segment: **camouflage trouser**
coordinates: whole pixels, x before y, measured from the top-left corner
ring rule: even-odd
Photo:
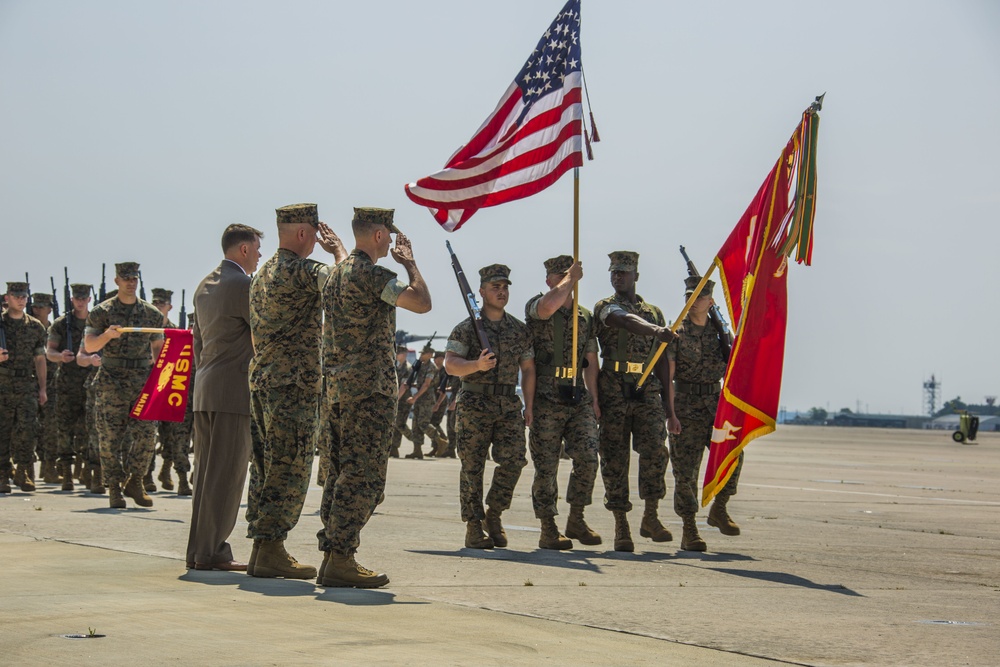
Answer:
[[[344,401],[327,407],[323,428],[330,431],[330,473],[325,484],[320,511],[323,528],[317,534],[320,550],[342,555],[354,554],[360,543],[360,533],[372,515],[385,488],[390,444],[396,405],[394,396],[374,395],[358,401]]]
[[[38,386],[34,378],[9,378],[0,376],[0,474],[9,474],[13,465],[26,466],[34,462],[33,452],[38,425]]]
[[[429,424],[434,430],[438,437],[447,437],[441,426],[441,424],[447,410],[448,402],[447,396],[445,396],[437,409],[433,410],[430,417]]]
[[[600,424],[600,452],[602,477],[605,485],[605,507],[611,511],[630,511],[632,507],[629,497],[630,444],[639,453],[639,469],[638,492],[641,499],[663,499],[666,494],[665,476],[669,455],[665,444],[666,438],[665,412],[658,392],[646,392],[640,400],[628,400],[624,398],[618,375],[602,370],[599,377],[601,419]]]
[[[469,401],[464,393],[459,399],[456,418],[458,455],[461,461],[460,495],[462,521],[481,520],[485,518],[483,503],[483,489],[486,458],[492,442],[493,457],[497,463],[486,502],[489,507],[499,512],[509,508],[515,486],[526,463],[525,426],[519,397],[489,397],[477,395]]]
[[[700,507],[699,494],[699,473],[703,455],[709,446],[712,434],[715,412],[718,401],[718,394],[706,396],[689,396],[679,393],[675,397],[675,413],[681,425],[681,431],[679,435],[670,434],[670,457],[675,484],[674,497],[674,511],[679,517],[694,516]],[[742,465],[742,453],[736,468],[730,479],[717,496],[724,500],[735,494]]]
[[[58,444],[57,451],[59,461],[72,463],[76,455],[83,452],[87,446],[87,392],[83,384],[83,377],[75,381],[65,381],[61,379],[58,385],[59,399],[56,410],[58,430]]]
[[[533,422],[530,428],[529,445],[535,472],[532,490],[532,502],[536,518],[549,518],[557,515],[558,486],[557,481],[558,468],[563,438],[566,442],[566,452],[574,463],[566,493],[566,501],[572,506],[585,506],[592,503],[592,493],[598,466],[598,427],[591,401],[586,400],[576,405],[570,405],[536,395],[533,411]]]
[[[43,406],[38,406],[38,414],[39,428],[37,432],[36,451],[38,459],[42,461],[55,461],[58,453],[59,429],[57,415],[59,400],[53,382],[53,387],[47,390],[47,403]]]
[[[191,471],[191,466],[189,457],[193,424],[193,414],[189,405],[183,422],[158,422],[158,432],[162,458],[165,466],[172,464],[174,470],[178,473],[182,472],[187,473]],[[148,472],[153,472],[155,465],[155,460],[151,460]]]
[[[402,399],[397,402],[394,420],[394,427],[391,433],[391,451],[398,451],[404,435],[408,438],[412,440],[412,434],[407,425],[407,421],[410,411],[410,406],[406,401],[410,394],[405,392]]]
[[[125,482],[128,475],[143,477],[154,451],[155,422],[134,419],[130,417],[131,408],[141,392],[148,374],[148,369],[115,369],[111,371],[103,367],[98,371],[93,385],[95,405],[95,423],[97,431],[104,482],[108,484]]]
[[[86,417],[87,437],[84,448],[81,450],[80,454],[89,465],[101,465],[100,448],[97,426],[96,391],[93,386],[93,380],[96,375],[85,382],[86,394]]]
[[[451,450],[455,450],[457,446],[457,433],[456,422],[457,408],[448,411],[447,416],[447,435],[449,442],[449,447]]]
[[[246,516],[249,539],[284,540],[288,533],[297,523],[303,507],[309,483],[316,442],[316,429],[318,406],[318,395],[294,384],[266,389],[251,388],[251,420],[252,454]]]
[[[425,435],[424,431],[431,420],[434,402],[432,398],[425,395],[413,405],[412,436],[416,452],[420,449],[424,443]],[[434,443],[432,442],[430,447],[434,448]]]

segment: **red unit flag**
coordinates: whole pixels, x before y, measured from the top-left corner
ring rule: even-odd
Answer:
[[[183,422],[192,381],[193,359],[193,335],[191,330],[183,329],[164,329],[164,342],[158,358],[152,369],[143,389],[130,414],[134,418],[141,420]]]

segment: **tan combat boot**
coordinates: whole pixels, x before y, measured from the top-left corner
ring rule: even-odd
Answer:
[[[299,564],[285,549],[283,540],[261,540],[257,550],[257,555],[254,565],[252,576],[265,578],[282,577],[288,579],[311,579],[317,577],[317,569],[312,566]]]
[[[160,481],[162,489],[166,491],[172,491],[174,487],[172,480],[169,466],[165,460],[157,479]]]
[[[411,453],[404,456],[404,458],[409,459],[423,459],[422,446],[420,445],[414,444],[414,449]]]
[[[111,508],[122,509],[127,507],[126,502],[123,496],[121,485],[118,483],[111,483],[109,486],[109,504]]]
[[[25,466],[19,465],[15,468],[14,477],[14,484],[20,487],[21,490],[25,492],[31,492],[35,491],[35,486],[33,478],[33,464]]]
[[[602,543],[602,537],[591,529],[586,523],[584,519],[584,507],[580,505],[571,506],[571,508],[565,531],[566,538],[576,539],[585,545],[598,545]]]
[[[90,488],[92,481],[92,469],[90,465],[85,465],[79,477],[79,483],[85,488]],[[68,463],[67,473],[72,479],[72,472],[73,462]]]
[[[6,471],[0,471],[0,494],[9,494],[13,491],[9,482],[9,473]]]
[[[739,525],[736,524],[728,514],[726,507],[728,499],[721,496],[716,496],[709,513],[707,521],[708,525],[714,527],[718,528],[723,535],[732,536],[738,536],[741,532]]]
[[[254,539],[251,554],[248,562],[248,566],[246,571],[249,576],[254,576],[254,573],[261,540]]]
[[[82,483],[81,477],[83,473],[84,465],[81,457],[76,460],[75,466],[73,472],[73,477]]]
[[[61,482],[60,478],[56,470],[56,465],[54,461],[46,460],[41,463],[40,474],[42,481],[47,484],[56,484]]]
[[[153,501],[146,493],[141,479],[135,475],[130,475],[127,479],[122,491],[124,495],[131,497],[136,504],[141,507],[152,507]]]
[[[485,529],[493,541],[494,546],[500,548],[505,548],[508,544],[507,536],[501,522],[501,513],[487,507],[485,523]]]
[[[706,550],[707,546],[704,540],[700,537],[694,516],[687,516],[682,517],[683,523],[683,532],[680,549],[684,551],[697,551],[702,552]]]
[[[614,511],[613,516],[615,521],[614,551],[630,552],[634,552],[634,544],[631,535],[626,511]]]
[[[141,484],[143,488],[146,492],[156,492],[157,488],[152,476],[152,472],[148,472],[141,478]]]
[[[354,555],[343,555],[327,552],[324,557],[320,575],[317,579],[318,584],[327,587],[377,588],[389,584],[389,577],[385,574],[371,571],[357,563]]]
[[[62,478],[62,482],[61,491],[74,491],[74,482],[72,474],[72,462],[66,462],[60,462],[59,467],[59,472]]]
[[[484,532],[482,520],[473,520],[467,522],[467,532],[464,545],[468,548],[479,549],[490,549],[494,548],[494,543],[491,537]]]
[[[541,534],[539,540],[539,547],[543,549],[562,550],[573,549],[573,544],[571,540],[565,536],[559,533],[557,526],[553,517],[547,517],[540,520],[541,526]]]
[[[182,496],[189,496],[193,494],[193,491],[190,485],[187,477],[187,473],[183,471],[179,471],[178,476],[177,495]]]
[[[655,542],[667,542],[672,541],[673,537],[671,533],[664,527],[658,517],[658,499],[647,499],[645,510],[640,527],[640,536],[650,538]]]
[[[104,494],[106,491],[103,481],[102,469],[100,465],[89,465],[90,473],[90,479],[89,492],[96,494]]]

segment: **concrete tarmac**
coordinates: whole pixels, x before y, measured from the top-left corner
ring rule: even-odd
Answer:
[[[669,498],[661,503],[661,517],[675,535],[674,542],[656,544],[637,535],[642,501],[630,515],[637,552],[630,554],[611,551],[613,520],[603,507],[600,477],[587,518],[605,544],[562,552],[540,550],[530,499],[532,466],[525,467],[511,509],[503,515],[511,546],[489,551],[465,550],[457,497],[459,469],[457,460],[391,460],[385,500],[363,533],[358,562],[390,575],[391,584],[379,590],[324,589],[311,582],[258,579],[235,573],[188,571],[183,566],[191,499],[160,491],[149,509],[110,510],[107,497],[40,484],[38,492],[0,495],[0,665],[130,664],[151,665],[483,664],[930,665],[995,665],[1000,663],[1000,434],[980,433],[979,445],[955,445],[947,432],[785,426],[748,446],[740,492],[728,506],[743,535],[725,538],[698,518],[707,553],[679,551],[680,525]],[[315,539],[321,490],[312,485],[302,518],[286,544],[299,561],[320,565]],[[242,517],[231,540],[237,557],[246,560],[250,549]],[[564,490],[570,462],[562,462],[560,488]],[[91,631],[103,638],[67,639]],[[561,527],[569,510],[561,501]]]

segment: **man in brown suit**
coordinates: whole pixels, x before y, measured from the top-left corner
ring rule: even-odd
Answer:
[[[235,561],[227,540],[236,523],[251,453],[250,420],[250,398],[247,372],[253,349],[249,320],[249,300],[250,276],[258,267],[262,232],[246,225],[234,224],[227,227],[222,237],[224,258],[220,265],[201,282],[194,294],[193,300],[196,317],[193,331],[196,374],[193,388],[194,432],[194,489],[191,524],[186,556],[188,569],[245,571],[248,565]]]

